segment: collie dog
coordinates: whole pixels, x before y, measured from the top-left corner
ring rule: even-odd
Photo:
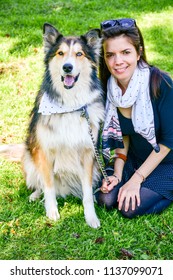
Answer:
[[[43,191],[44,196],[45,208],[47,217],[55,221],[60,218],[56,196],[64,197],[70,194],[81,198],[83,202],[84,212],[86,223],[91,227],[96,228],[100,226],[100,222],[95,212],[93,196],[93,186],[99,178],[99,173],[97,163],[95,159],[93,145],[90,134],[87,120],[83,115],[83,110],[88,115],[95,141],[97,143],[98,135],[100,124],[104,119],[104,107],[103,96],[99,80],[97,76],[97,67],[99,58],[100,44],[99,29],[94,29],[85,34],[78,37],[64,37],[56,28],[45,22],[43,29],[44,36],[45,70],[43,81],[35,101],[34,107],[31,113],[31,118],[28,130],[23,160],[23,165],[26,178],[27,187],[34,190],[30,197],[30,201],[37,199]]]

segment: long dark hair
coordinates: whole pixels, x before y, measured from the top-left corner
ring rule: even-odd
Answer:
[[[162,71],[159,69],[149,64],[146,57],[145,48],[143,37],[140,30],[137,26],[130,27],[127,28],[119,26],[115,26],[117,27],[112,27],[108,29],[104,30],[101,31],[102,41],[102,45],[100,57],[99,70],[99,76],[101,80],[104,92],[106,93],[107,87],[107,81],[111,74],[110,73],[105,62],[104,57],[103,43],[108,39],[117,37],[121,35],[127,36],[131,41],[137,52],[140,56],[140,58],[138,62],[138,67],[143,68],[146,64],[151,70],[150,81],[150,85],[151,91],[154,97],[158,97],[160,90],[160,86],[162,75],[161,76]]]

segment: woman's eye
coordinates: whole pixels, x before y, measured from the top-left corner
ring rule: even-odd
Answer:
[[[114,54],[109,53],[111,54],[106,54],[106,58],[110,58],[114,56]]]
[[[129,54],[131,52],[129,51],[125,51],[127,50],[123,51],[123,54]]]
[[[76,56],[82,56],[84,54],[82,52],[78,52],[77,51]]]

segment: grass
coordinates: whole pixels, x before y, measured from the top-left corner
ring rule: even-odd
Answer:
[[[173,75],[172,61],[173,21],[172,15],[173,11],[172,0],[142,1],[125,0],[95,1],[70,0],[62,1],[46,0],[40,1],[7,0],[0,3],[0,93],[0,144],[11,143],[19,143],[24,141],[29,114],[42,78],[43,69],[42,27],[45,21],[54,24],[64,35],[73,34],[83,34],[91,28],[98,28],[100,22],[108,18],[129,17],[135,18],[144,35],[148,59],[152,63]],[[90,228],[85,224],[82,205],[80,200],[70,196],[65,200],[59,198],[59,208],[61,215],[61,220],[57,222],[52,222],[46,218],[43,203],[39,201],[29,204],[28,197],[30,193],[26,188],[20,164],[14,163],[1,159],[0,164],[0,259],[11,260],[15,259],[20,260],[38,260],[42,259],[73,260],[105,260],[128,259],[140,260],[173,259],[173,206],[160,215],[145,216],[132,220],[128,220],[122,217],[116,210],[108,212],[96,206],[96,210],[101,222],[101,227],[96,230]]]

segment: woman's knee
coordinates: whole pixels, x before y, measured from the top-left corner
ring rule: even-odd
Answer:
[[[99,206],[104,207],[108,210],[110,210],[117,207],[117,200],[115,196],[110,193],[102,193],[101,191],[97,193],[95,197],[96,197],[96,200]]]
[[[125,217],[131,219],[136,217],[137,215],[135,209],[134,211],[130,210],[126,211],[123,209],[119,211],[121,212],[121,214]]]
[[[135,210],[132,210],[132,206],[130,201],[130,203],[128,211],[125,210],[125,202],[123,202],[122,209],[120,211],[123,216],[127,218],[131,219],[137,216],[139,212],[139,208],[140,207],[136,206]]]

